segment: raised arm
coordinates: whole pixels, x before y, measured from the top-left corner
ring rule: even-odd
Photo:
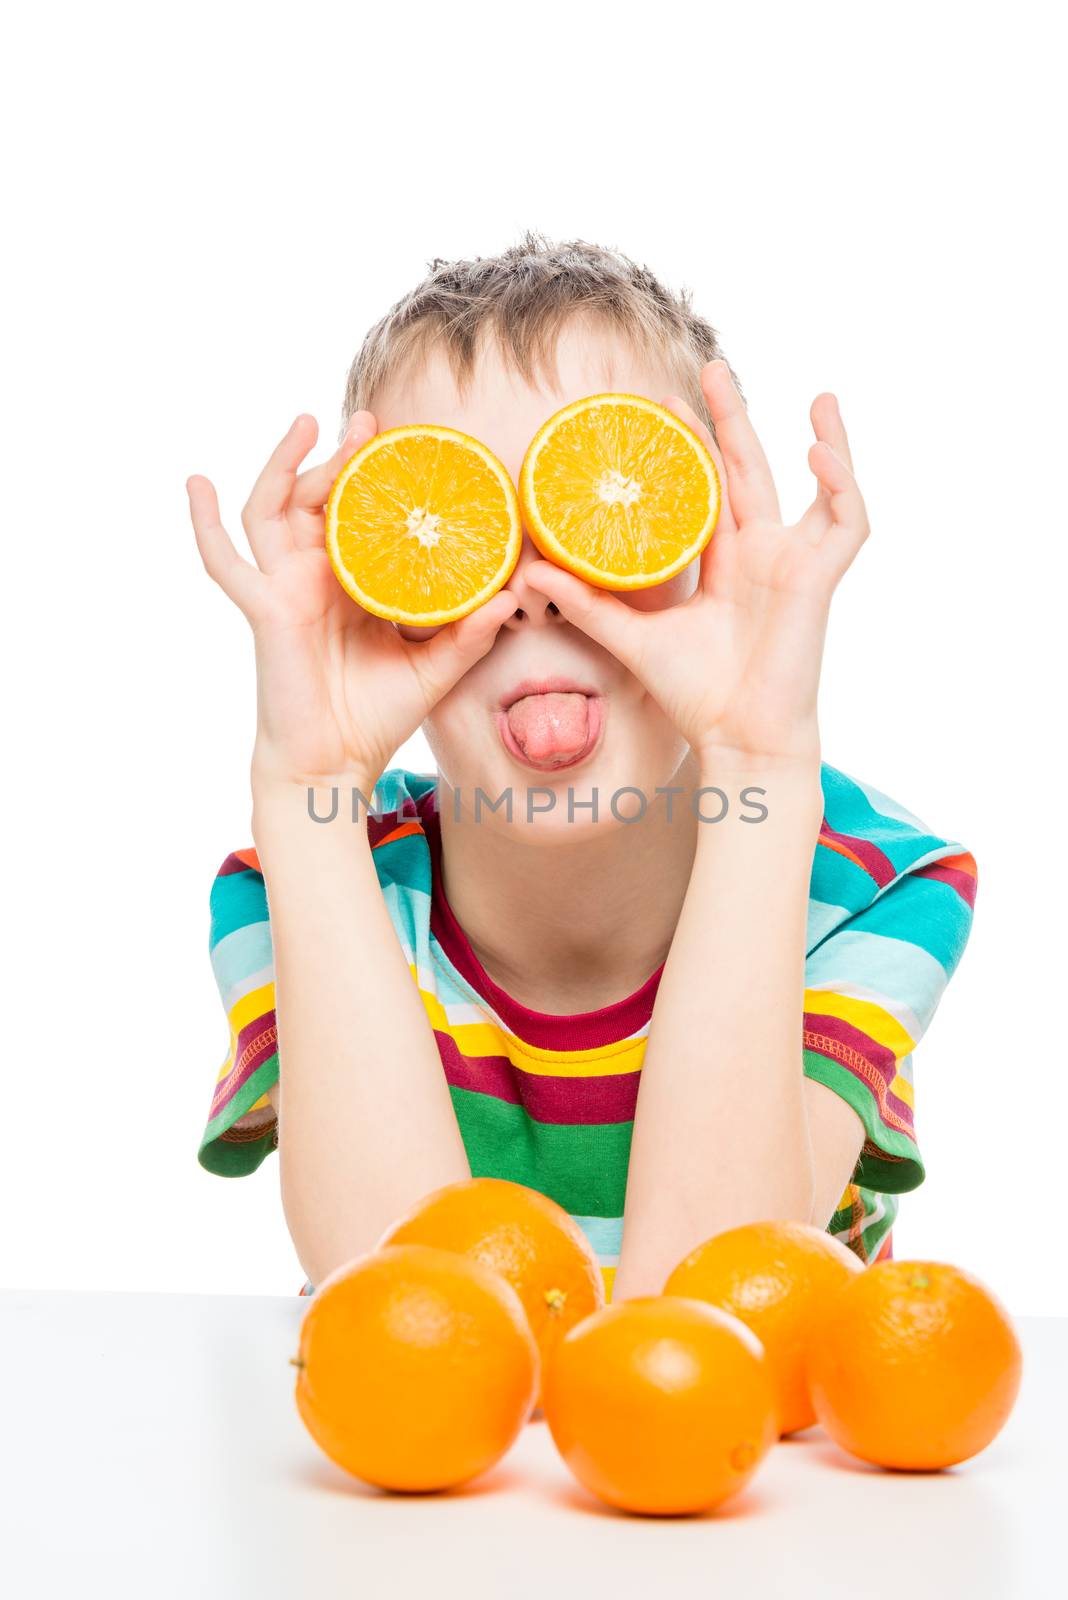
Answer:
[[[713,361],[701,375],[721,447],[729,491],[714,538],[702,554],[698,587],[688,601],[667,610],[642,612],[545,562],[531,563],[525,575],[569,619],[622,660],[655,696],[690,744],[697,784],[736,796],[749,787],[762,793],[768,816],[760,823],[729,821],[700,827],[692,874],[654,1006],[635,1117],[615,1299],[659,1291],[676,1261],[703,1239],[734,1225],[775,1216],[826,1225],[859,1157],[865,1131],[854,1109],[801,1071],[807,889],[822,815],[817,695],[825,628],[833,591],[868,534],[867,513],[852,470],[848,442],[835,397],[821,394],[810,409],[816,439],[807,459],[817,482],[815,499],[797,524],[785,527],[766,458],[724,361]],[[669,405],[715,450],[711,435],[687,405],[669,396]]]
[[[248,618],[256,648],[258,717],[252,767],[253,833],[270,905],[279,1061],[279,1148],[282,1197],[287,1223],[302,1267],[315,1285],[340,1264],[372,1246],[389,1222],[430,1189],[470,1174],[432,1031],[382,897],[363,820],[353,826],[347,797],[353,788],[368,797],[398,746],[414,732],[433,705],[487,649],[516,602],[507,590],[423,643],[406,642],[390,624],[363,611],[340,589],[325,551],[323,508],[340,467],[378,427],[371,412],[359,412],[335,455],[319,467],[297,472],[318,437],[315,419],[302,414],[276,448],[253,489],[241,518],[256,565],[239,556],[221,522],[212,482],[198,474],[187,481],[191,517],[205,569]],[[308,789],[314,790],[316,815],[329,815],[334,785],[342,792],[335,822],[320,824],[309,816]]]

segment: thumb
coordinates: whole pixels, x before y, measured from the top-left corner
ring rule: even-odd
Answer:
[[[424,642],[406,642],[411,663],[423,687],[429,707],[436,703],[491,647],[501,626],[518,609],[515,595],[505,587],[468,615],[439,629],[432,638]]]
[[[645,614],[627,605],[615,595],[592,585],[544,558],[530,563],[524,570],[524,578],[530,587],[547,596],[566,619],[608,650],[626,667],[637,675],[642,642]]]
[[[335,481],[346,463],[364,443],[378,432],[377,418],[369,411],[363,410],[354,414],[338,448],[328,460],[300,475],[297,479],[290,497],[289,506],[318,512],[326,504]]]

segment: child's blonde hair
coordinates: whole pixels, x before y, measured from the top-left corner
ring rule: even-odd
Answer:
[[[715,433],[699,382],[700,369],[708,361],[722,356],[716,330],[691,309],[689,290],[672,293],[648,270],[619,251],[577,240],[555,243],[528,229],[519,241],[497,256],[451,261],[434,258],[427,277],[397,302],[368,332],[348,374],[339,440],[356,410],[373,408],[373,397],[401,367],[422,361],[432,348],[443,348],[462,396],[470,383],[482,337],[495,333],[503,358],[530,383],[539,369],[555,378],[555,342],[564,321],[575,315],[601,319],[641,352],[668,366],[681,394]]]

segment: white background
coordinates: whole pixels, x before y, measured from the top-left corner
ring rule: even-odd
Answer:
[[[930,1176],[902,1205],[895,1253],[943,1256],[979,1272],[1018,1313],[1067,1313],[1061,1198],[1065,1124],[1062,758],[1065,587],[1063,470],[1065,335],[1060,61],[1038,5],[555,5],[59,6],[9,22],[0,102],[7,172],[3,677],[7,691],[3,1156],[0,1166],[0,1285],[296,1293],[303,1279],[282,1218],[276,1157],[243,1181],[209,1176],[195,1159],[227,1033],[207,961],[207,891],[225,853],[250,842],[247,770],[253,727],[252,653],[244,622],[201,572],[183,490],[190,472],[213,478],[231,531],[261,463],[299,411],[317,415],[324,455],[334,448],[347,367],[365,332],[424,272],[431,257],[496,253],[526,228],[618,246],[693,298],[721,333],[792,514],[810,498],[808,404],[824,387],[839,395],[875,531],[835,601],[821,713],[826,759],[886,791],[978,857],[981,885],[972,942],[916,1059],[917,1125]],[[426,747],[414,740],[398,758],[425,769]]]

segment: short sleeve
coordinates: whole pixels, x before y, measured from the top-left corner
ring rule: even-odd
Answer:
[[[278,1081],[277,1027],[275,1018],[273,957],[265,883],[255,850],[249,849],[230,854],[217,873],[210,894],[210,961],[229,1025],[228,1050],[217,1079],[198,1154],[200,1166],[222,1176],[242,1176],[253,1172],[277,1145],[277,1121],[266,1092]]]
[[[918,1187],[926,1174],[914,1124],[913,1050],[928,1028],[948,982],[961,958],[971,927],[977,872],[973,858],[958,847],[943,846],[944,854],[932,850],[883,885],[869,902],[845,917],[807,956],[803,1049],[805,1074],[840,1094],[858,1112],[866,1137],[852,1182],[870,1194],[895,1195]]]

